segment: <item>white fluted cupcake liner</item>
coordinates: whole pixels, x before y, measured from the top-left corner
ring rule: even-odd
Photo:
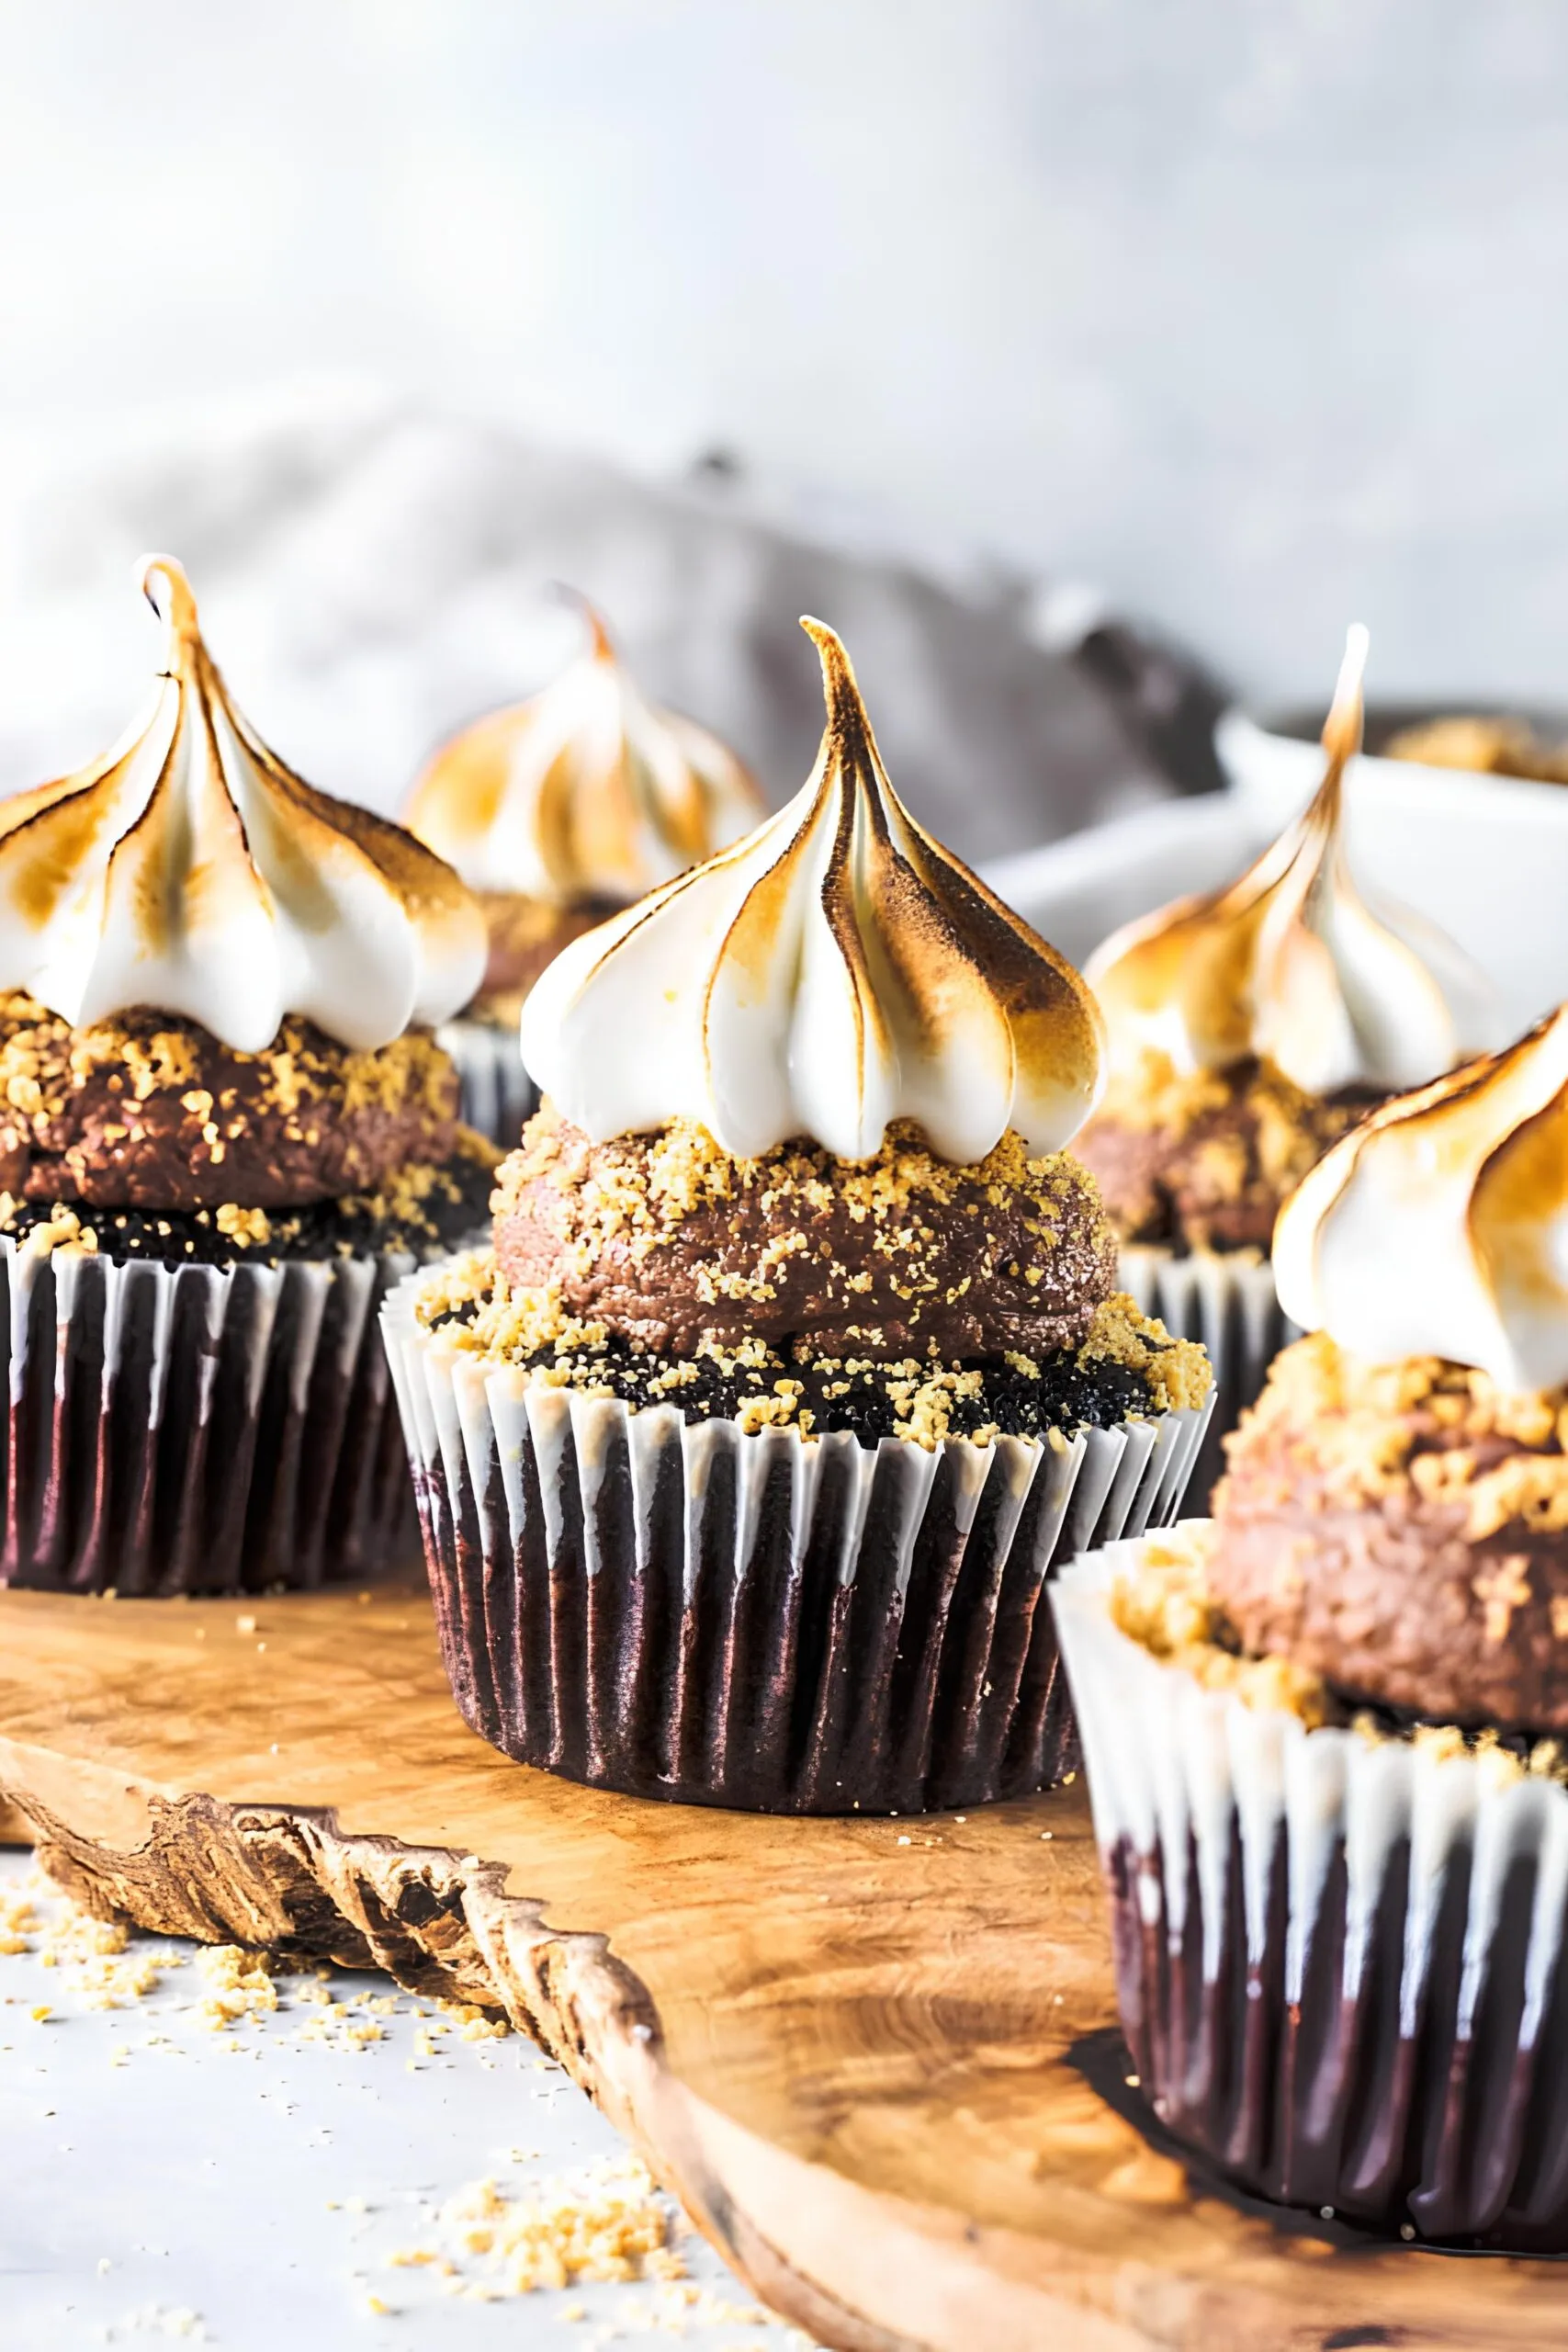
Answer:
[[[1078,1722],[1111,1903],[1121,2020],[1144,2093],[1167,2128],[1247,2188],[1393,2233],[1539,2251],[1568,2252],[1568,1788],[1549,1778],[1508,1776],[1494,1758],[1333,1727],[1310,1730],[1290,1712],[1258,1709],[1157,1659],[1114,1623],[1109,1594],[1143,1548],[1125,1540],[1077,1561],[1053,1584],[1054,1611]]]
[[[1168,1247],[1123,1243],[1120,1261],[1120,1283],[1145,1314],[1157,1317],[1173,1335],[1201,1342],[1208,1351],[1215,1377],[1215,1406],[1201,1454],[1193,1467],[1190,1494],[1194,1509],[1205,1502],[1224,1466],[1223,1440],[1260,1393],[1274,1357],[1297,1333],[1279,1305],[1270,1261],[1253,1251],[1179,1253]]]
[[[381,1317],[407,1437],[445,1658],[458,1704],[473,1729],[513,1758],[629,1793],[784,1812],[911,1811],[1032,1791],[1057,1781],[1077,1759],[1043,1583],[1056,1562],[1088,1542],[1167,1521],[1179,1507],[1207,1409],[1162,1414],[1043,1442],[951,1440],[934,1451],[890,1439],[869,1450],[846,1431],[807,1441],[791,1428],[744,1433],[733,1419],[687,1424],[672,1406],[640,1409],[532,1380],[522,1368],[489,1365],[416,1321],[417,1277],[390,1296]]]
[[[502,1024],[472,1019],[457,1019],[441,1025],[435,1033],[438,1045],[453,1058],[460,1081],[460,1115],[465,1123],[509,1151],[516,1147],[523,1124],[537,1105],[538,1095],[523,1063],[516,1023]]]
[[[8,1381],[0,1583],[62,1591],[164,1594],[310,1587],[418,1555],[405,1453],[376,1320],[381,1300],[414,1266],[408,1253],[260,1265],[166,1264],[61,1250],[49,1256],[0,1236]]]

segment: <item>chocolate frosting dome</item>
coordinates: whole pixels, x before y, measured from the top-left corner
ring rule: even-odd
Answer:
[[[485,931],[478,906],[450,869],[398,826],[313,789],[269,752],[231,701],[200,634],[193,594],[177,563],[154,556],[139,567],[141,587],[166,627],[166,648],[151,708],[115,749],[92,766],[0,803],[0,989],[18,989],[79,1027],[148,1005],[189,1017],[237,1052],[262,1052],[292,1012],[354,1050],[385,1046],[409,1026],[442,1021],[470,999],[485,964]]]
[[[830,628],[805,619],[822,661],[828,720],[818,763],[800,795],[752,834],[566,948],[536,983],[522,1015],[523,1058],[558,1110],[594,1143],[691,1118],[737,1159],[751,1159],[793,1137],[810,1138],[845,1162],[873,1158],[893,1121],[917,1122],[936,1155],[959,1166],[981,1162],[1011,1126],[1036,1155],[1059,1149],[1089,1114],[1101,1084],[1101,1025],[1092,996],[1078,974],[907,814],[888,782],[846,652]]]
[[[590,644],[548,687],[520,705],[490,715],[460,732],[437,752],[415,787],[407,817],[412,829],[479,891],[520,894],[562,905],[600,899],[617,905],[637,898],[751,830],[763,808],[750,771],[716,736],[681,715],[649,706],[616,657],[600,616],[587,605]]]
[[[1328,763],[1321,787],[1303,813],[1235,883],[1220,891],[1180,899],[1111,935],[1085,967],[1107,1017],[1113,1069],[1131,1070],[1148,1052],[1165,1056],[1179,1074],[1222,1069],[1250,1057],[1271,1063],[1302,1090],[1322,1096],[1353,1085],[1383,1091],[1419,1084],[1453,1064],[1461,1049],[1453,1013],[1437,972],[1404,935],[1415,920],[1400,916],[1398,931],[1371,912],[1351,883],[1342,842],[1345,766],[1361,744],[1366,630],[1353,627],[1323,740]],[[1458,951],[1434,936],[1428,954],[1452,969]]]
[[[1429,1355],[1477,1368],[1507,1391],[1551,1390],[1568,1384],[1568,1007],[1563,1007],[1509,1049],[1474,1061],[1426,1088],[1385,1103],[1328,1152],[1282,1210],[1274,1238],[1274,1267],[1284,1312],[1304,1328],[1324,1329],[1345,1350],[1373,1363]]]

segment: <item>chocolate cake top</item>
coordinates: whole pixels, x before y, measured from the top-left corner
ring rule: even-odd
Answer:
[[[731,1344],[750,1335],[885,1358],[933,1352],[946,1361],[1011,1349],[1032,1353],[1080,1344],[1095,1310],[1116,1288],[1117,1249],[1091,1177],[1066,1154],[1032,1160],[1011,1133],[976,1166],[957,1167],[934,1158],[914,1126],[894,1126],[872,1160],[847,1168],[803,1139],[742,1162],[725,1153],[701,1125],[679,1121],[655,1135],[594,1143],[548,1105],[525,1125],[521,1149],[503,1163],[493,1204],[498,1266],[514,1289],[553,1294],[570,1316],[646,1347],[688,1353],[706,1336]]]
[[[1568,1387],[1534,1395],[1500,1388],[1484,1372],[1427,1355],[1380,1367],[1360,1363],[1319,1332],[1278,1357],[1261,1400],[1227,1442],[1228,1471],[1214,1498],[1215,1532],[1206,1568],[1207,1588],[1247,1657],[1280,1657],[1351,1699],[1460,1725],[1491,1724],[1544,1733],[1568,1732]]]
[[[195,1022],[144,1010],[76,1029],[24,994],[0,994],[0,1190],[18,1201],[184,1211],[233,1204],[262,1211],[383,1190],[405,1166],[440,1163],[457,1148],[458,1084],[453,1064],[425,1030],[412,1030],[379,1050],[349,1050],[310,1023],[288,1018],[263,1052],[238,1052]]]

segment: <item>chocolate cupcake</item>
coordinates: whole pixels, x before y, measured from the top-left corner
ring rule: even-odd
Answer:
[[[475,1127],[510,1147],[535,1100],[516,1042],[520,1012],[536,979],[561,949],[610,915],[745,833],[761,813],[762,802],[749,772],[718,740],[689,719],[648,705],[616,658],[599,614],[584,605],[591,642],[551,685],[524,703],[495,712],[464,729],[438,750],[415,786],[407,816],[412,831],[455,867],[479,896],[489,929],[489,953],[481,986],[461,1018],[445,1025],[440,1037],[462,1073],[464,1115]]]
[[[753,834],[567,949],[537,984],[523,1015],[524,1053],[547,1098],[500,1175],[492,1246],[405,1283],[385,1310],[448,1671],[469,1724],[513,1758],[631,1793],[789,1812],[904,1811],[1041,1788],[1077,1759],[1042,1584],[1056,1560],[1087,1541],[1168,1519],[1179,1500],[1207,1406],[1207,1363],[1116,1293],[1116,1249],[1090,1176],[1063,1152],[1100,1082],[1100,1021],[1080,978],[912,822],[891,792],[845,653],[829,630],[807,622],[822,656],[829,717],[818,767],[798,798]]]
[[[1269,1238],[1281,1204],[1326,1148],[1378,1100],[1445,1071],[1460,1057],[1459,1005],[1476,984],[1456,948],[1416,918],[1362,901],[1348,873],[1343,840],[1343,773],[1360,744],[1366,631],[1353,628],[1323,739],[1327,766],[1320,790],[1302,815],[1236,882],[1221,891],[1178,901],[1112,935],[1085,967],[1108,1022],[1110,1076],[1103,1102],[1077,1141],[1123,1242],[1122,1283],[1147,1310],[1207,1347],[1215,1369],[1218,1404],[1194,1491],[1205,1492],[1218,1468],[1218,1440],[1258,1391],[1269,1361],[1287,1336],[1269,1262]]]
[[[1144,2092],[1167,2127],[1249,2188],[1409,2237],[1568,2253],[1568,1008],[1515,1046],[1385,1105],[1325,1156],[1282,1214],[1274,1255],[1285,1309],[1313,1331],[1278,1358],[1260,1400],[1232,1437],[1213,1520],[1078,1562],[1057,1587],[1056,1615],[1083,1733],[1095,1818],[1111,1890],[1122,2019]]]
[[[168,631],[152,711],[93,767],[0,803],[0,1262],[10,1364],[0,1582],[63,1590],[152,1593],[264,1589],[367,1572],[412,1538],[406,1476],[375,1324],[380,1298],[414,1266],[481,1227],[494,1151],[458,1125],[457,1075],[427,1027],[470,994],[484,956],[483,921],[456,876],[398,828],[311,789],[274,757],[233,706],[204,645],[184,574],[161,557],[144,566],[141,582]]]

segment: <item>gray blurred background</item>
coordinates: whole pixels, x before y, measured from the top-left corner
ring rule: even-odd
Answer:
[[[589,571],[657,685],[740,738],[778,797],[811,748],[811,665],[784,633],[807,596],[847,629],[906,781],[950,800],[978,729],[1003,812],[968,845],[986,854],[1160,788],[1136,743],[1111,751],[1047,654],[1106,605],[1161,627],[1254,700],[1323,700],[1348,617],[1369,621],[1380,695],[1560,700],[1568,589],[1563,287],[1568,242],[1568,8],[1546,0],[272,0],[265,8],[3,0],[0,131],[0,784],[86,755],[146,667],[147,641],[125,586],[127,551],[176,537],[251,715],[321,781],[393,805],[430,739],[553,660],[562,616],[520,617],[547,568]],[[1021,812],[1042,758],[1058,771],[1034,815]]]

